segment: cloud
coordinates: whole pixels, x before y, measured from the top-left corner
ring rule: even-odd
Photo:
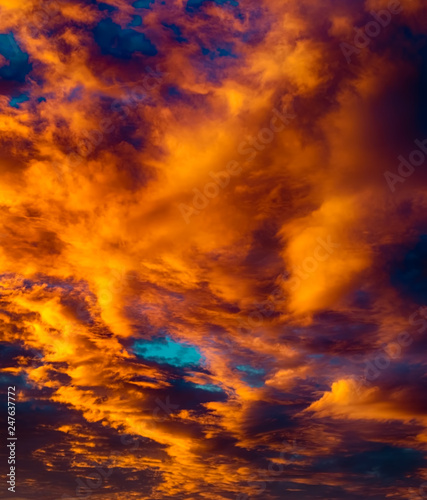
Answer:
[[[424,303],[425,172],[421,166],[392,194],[383,173],[398,170],[401,155],[408,159],[417,140],[426,140],[424,73],[425,9],[421,1],[402,1],[402,12],[348,64],[339,44],[353,42],[356,30],[372,20],[371,10],[385,9],[384,1],[231,1],[68,3],[1,2],[0,36],[0,269],[1,375],[6,384],[17,385],[20,438],[24,444],[19,495],[52,499],[76,494],[77,479],[94,481],[97,465],[104,466],[118,452],[115,471],[91,490],[93,498],[235,498],[243,494],[272,500],[282,498],[399,498],[422,477],[426,441],[424,344],[420,308]],[[373,359],[406,330],[412,339],[369,386],[356,386],[367,360]],[[298,452],[281,457],[282,442],[300,441]],[[142,440],[137,450],[120,440],[126,434]],[[283,475],[267,475],[272,464],[283,464]],[[391,482],[396,461],[404,462],[395,483]],[[185,221],[182,204],[195,210]]]

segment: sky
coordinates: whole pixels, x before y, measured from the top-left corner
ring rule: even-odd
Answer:
[[[111,0],[0,0],[0,261],[1,499],[181,500],[427,499],[427,167],[427,5],[422,0]],[[16,490],[8,490],[7,391],[12,385],[16,391]]]

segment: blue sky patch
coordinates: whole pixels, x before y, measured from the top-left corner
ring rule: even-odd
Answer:
[[[186,10],[191,10],[201,8],[202,4],[208,1],[213,1],[217,4],[219,5],[223,5],[228,3],[233,6],[237,6],[239,5],[238,1],[234,0],[188,0],[186,7]]]
[[[154,361],[161,364],[168,364],[177,367],[196,366],[200,364],[202,360],[202,354],[194,347],[187,344],[174,341],[169,337],[160,339],[158,338],[151,341],[141,340],[136,341],[133,346],[133,350],[136,355],[150,361]]]
[[[402,261],[394,265],[391,274],[391,281],[392,285],[399,289],[402,293],[416,302],[423,305],[427,304],[427,235],[421,235],[419,240],[415,247],[406,253]]]
[[[133,27],[139,26],[142,25],[142,17],[138,15],[134,15],[131,22],[130,22],[128,26]]]
[[[155,3],[154,2],[154,0],[137,0],[132,4],[134,8],[140,8],[149,9],[151,4]]]
[[[179,42],[180,43],[188,42],[188,40],[186,38],[182,37],[182,32],[180,28],[176,25],[175,24],[171,24],[163,23],[163,26],[171,30],[175,35],[175,40]]]
[[[264,381],[263,377],[265,374],[265,370],[261,368],[261,369],[254,368],[249,365],[240,365],[235,367],[246,375],[242,378],[250,387],[254,388],[258,388],[264,386]]]
[[[28,63],[29,56],[21,50],[16,42],[13,33],[9,33],[7,34],[0,34],[0,54],[8,60],[8,63],[4,65],[0,68],[0,78],[7,80],[12,80],[24,83],[26,75],[32,70],[32,65]]]
[[[25,102],[29,100],[29,97],[25,94],[21,94],[20,96],[16,97],[12,97],[9,102],[9,105],[12,107],[19,109],[19,104]]]
[[[240,365],[235,367],[240,371],[246,372],[247,374],[252,375],[263,375],[265,374],[265,370],[263,369],[257,369],[252,367],[248,365]]]
[[[102,11],[105,10],[109,12],[113,12],[111,11],[117,10],[117,7],[111,5],[103,2],[102,2],[98,4],[99,11],[100,10]]]
[[[207,56],[212,60],[217,58],[220,57],[228,57],[237,58],[237,55],[232,53],[232,48],[230,44],[228,46],[223,48],[219,47],[214,50],[211,50],[205,47],[201,47],[202,53]]]
[[[198,384],[194,384],[195,387],[199,389],[211,392],[222,392],[222,389],[219,387],[213,384],[204,384],[206,385]]]
[[[110,19],[102,19],[94,29],[94,37],[96,42],[99,46],[103,54],[108,54],[121,59],[130,59],[133,53],[139,52],[148,56],[153,56],[157,54],[157,50],[154,44],[143,34],[129,28],[123,29],[117,24]]]

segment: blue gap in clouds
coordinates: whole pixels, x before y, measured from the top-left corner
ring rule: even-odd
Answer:
[[[148,56],[153,56],[157,54],[157,50],[154,44],[143,34],[129,28],[125,29],[108,18],[101,20],[93,30],[95,41],[99,46],[103,54],[108,54],[118,58],[126,59],[130,59],[133,53],[139,52]]]
[[[211,392],[222,392],[222,389],[219,387],[213,384],[208,384],[204,385],[200,384],[193,384],[195,388]]]
[[[127,25],[130,27],[134,27],[143,25],[142,24],[142,17],[138,15],[134,15],[131,22]]]
[[[320,457],[314,461],[313,467],[314,471],[319,472],[327,471],[330,472],[351,472],[358,475],[362,474],[368,477],[375,478],[382,483],[404,477],[418,469],[426,465],[426,461],[421,451],[408,448],[399,448],[395,446],[388,445],[375,444],[368,450],[357,453],[351,455],[347,454],[344,456],[340,454],[328,458]]]
[[[214,52],[214,50],[211,50],[205,47],[201,47],[201,48],[203,55],[208,55],[211,60],[215,59],[219,57],[228,57],[237,58],[237,55],[232,52],[234,46],[230,43],[226,43],[228,44],[223,44],[223,47],[217,47]]]
[[[399,289],[403,294],[418,303],[423,305],[427,304],[427,235],[421,235],[419,241],[412,250],[407,253],[402,261],[394,265],[391,274],[391,281],[392,285]]]
[[[29,56],[20,49],[12,33],[7,34],[0,34],[0,54],[8,60],[8,63],[4,65],[0,68],[0,77],[5,80],[11,80],[24,83],[26,75],[32,70],[32,65],[28,63]]]
[[[263,377],[265,374],[265,369],[256,369],[251,366],[247,365],[240,365],[235,367],[246,375],[242,378],[250,387],[254,388],[258,388],[264,386],[264,381]]]
[[[154,0],[137,0],[132,4],[134,8],[140,8],[149,9],[151,4],[155,3],[154,2]]]
[[[186,7],[186,10],[189,11],[200,8],[204,2],[209,1],[213,1],[217,4],[219,5],[223,5],[228,3],[233,6],[237,6],[240,4],[235,0],[188,0]]]
[[[180,43],[188,42],[188,40],[186,38],[182,37],[182,33],[180,28],[177,25],[173,24],[162,23],[163,26],[171,30],[175,35],[175,40],[179,42]]]
[[[98,8],[100,11],[104,11],[105,10],[109,12],[111,12],[117,10],[118,10],[117,7],[111,5],[103,2],[102,2],[98,4]]]
[[[168,337],[163,338],[157,338],[150,341],[144,340],[136,340],[132,348],[133,352],[139,357],[162,364],[168,364],[179,368],[191,366],[197,366],[201,364],[203,358],[198,349],[193,346],[175,341]]]
[[[22,94],[17,97],[12,97],[9,102],[9,105],[12,107],[19,109],[19,104],[25,102],[29,100],[29,98],[26,94]]]

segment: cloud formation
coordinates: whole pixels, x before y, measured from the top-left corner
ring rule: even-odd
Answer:
[[[48,2],[0,0],[0,159],[1,373],[6,385],[17,386],[18,471],[17,494],[24,498],[201,499],[405,498],[411,488],[418,491],[426,474],[425,341],[426,172],[421,164],[400,183],[387,172],[402,176],[401,157],[412,162],[414,148],[427,139],[426,49],[427,9],[421,0],[232,1],[214,0],[109,2],[54,0]],[[354,39],[387,16],[391,11],[390,21],[361,48]],[[381,368],[375,364],[380,352],[392,353],[398,338],[406,339]],[[358,50],[349,57],[351,43]]]

